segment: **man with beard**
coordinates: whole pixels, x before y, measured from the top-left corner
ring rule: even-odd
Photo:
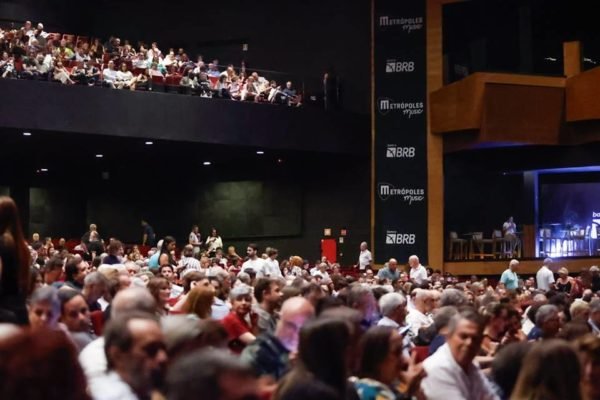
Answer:
[[[259,315],[258,323],[259,333],[266,332],[272,334],[274,333],[279,317],[277,312],[280,307],[283,293],[281,291],[281,286],[278,280],[269,278],[262,278],[258,280],[254,289],[254,293],[257,303],[253,311]]]
[[[96,400],[143,400],[150,399],[153,391],[160,388],[165,370],[167,359],[165,340],[156,316],[141,312],[133,312],[116,316],[110,321],[104,333],[105,343],[104,347],[108,365],[109,372],[103,377],[93,381],[90,386],[92,397]]]

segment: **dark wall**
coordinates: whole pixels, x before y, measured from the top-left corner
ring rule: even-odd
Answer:
[[[173,94],[123,91],[83,86],[71,86],[32,81],[0,79],[0,93],[12,101],[0,103],[0,128],[8,128],[130,137],[172,140],[229,145],[240,145],[267,148],[321,151],[326,152],[364,154],[368,151],[369,137],[369,120],[367,116],[344,112],[328,112],[310,107],[296,108],[204,98]]]
[[[360,160],[350,165],[341,165],[323,170],[308,168],[288,172],[286,180],[273,181],[266,172],[261,175],[253,174],[254,181],[229,181],[225,178],[212,182],[192,184],[185,178],[170,182],[160,180],[153,184],[138,183],[133,176],[129,180],[116,178],[104,182],[98,181],[83,182],[78,179],[48,186],[38,186],[29,190],[29,234],[39,232],[41,236],[76,238],[83,234],[90,222],[96,223],[102,236],[106,238],[113,236],[129,243],[141,242],[140,218],[146,218],[155,229],[159,236],[174,235],[180,244],[185,242],[192,224],[198,224],[204,237],[213,224],[220,232],[226,245],[235,245],[242,255],[248,242],[257,242],[261,248],[273,246],[279,249],[282,256],[297,254],[313,260],[319,257],[323,228],[332,228],[334,233],[343,228],[349,230],[346,240],[339,250],[344,253],[341,262],[355,263],[358,244],[369,237],[369,220],[368,161]],[[217,207],[205,207],[207,201],[219,203]]]

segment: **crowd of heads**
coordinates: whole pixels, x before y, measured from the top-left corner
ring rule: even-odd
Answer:
[[[198,237],[182,246],[169,236],[145,254],[128,250],[117,238],[96,247],[93,242],[102,238],[96,225],[85,236],[99,252],[89,259],[89,252],[55,248],[45,242],[41,248],[32,240],[19,262],[14,262],[15,240],[26,240],[2,214],[4,200],[0,199],[0,252],[4,272],[13,265],[26,265],[24,286],[14,277],[15,288],[21,288],[27,300],[27,321],[10,321],[3,276],[0,308],[6,308],[0,328],[0,398],[142,399],[146,398],[187,399],[373,399],[377,398],[570,399],[598,398],[600,371],[600,276],[596,268],[590,268],[590,280],[582,283],[582,293],[561,290],[559,285],[543,291],[528,279],[521,279],[516,290],[507,289],[503,283],[473,276],[464,281],[427,268],[423,278],[417,255],[403,261],[393,259],[376,273],[370,268],[349,270],[322,258],[311,264],[298,255],[281,260],[278,250],[249,244],[243,258],[233,248],[211,247]],[[42,277],[34,282],[28,275]]]
[[[52,81],[73,85],[103,86],[115,89],[162,91],[218,98],[300,106],[301,98],[291,81],[277,83],[262,76],[257,71],[247,72],[244,61],[238,69],[233,64],[221,65],[217,59],[206,62],[201,54],[192,60],[183,48],[170,48],[164,53],[155,41],[150,44],[139,42],[135,45],[129,41],[112,36],[105,42],[97,38],[45,32],[42,22],[34,26],[27,20],[20,28],[0,29],[0,77],[7,78]]]

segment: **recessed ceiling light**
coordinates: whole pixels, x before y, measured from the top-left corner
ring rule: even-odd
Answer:
[[[103,158],[103,154],[96,154],[95,157],[98,158]]]
[[[153,142],[151,141],[146,141],[145,144],[148,145],[153,145]]]
[[[46,168],[41,168],[40,171],[43,172],[48,172],[48,169]]]
[[[30,136],[33,135],[29,132],[23,132],[23,136]]]
[[[264,151],[260,150],[256,151],[256,154],[261,155],[265,154],[264,153]]]
[[[211,165],[211,162],[207,161],[206,161],[202,163],[204,164],[203,165],[207,166]]]

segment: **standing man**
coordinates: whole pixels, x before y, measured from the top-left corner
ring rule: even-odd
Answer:
[[[427,272],[425,268],[420,263],[418,256],[412,254],[409,258],[408,262],[410,269],[409,275],[411,280],[415,281],[415,284],[420,285],[427,280]]]
[[[92,232],[96,232],[98,239],[99,240],[100,240],[99,235],[97,232],[97,228],[96,224],[91,223],[89,227],[89,231],[88,231],[82,236],[81,240],[86,246],[89,245],[90,241],[90,237]]]
[[[281,272],[277,258],[278,254],[278,250],[274,248],[269,248],[267,251],[267,259],[265,259],[265,267],[266,265],[265,275],[272,278],[282,278],[283,276]]]
[[[507,290],[516,290],[518,287],[518,276],[516,272],[519,265],[519,261],[515,259],[512,259],[509,264],[509,267],[501,274],[500,282],[504,284]]]
[[[552,258],[545,258],[542,266],[536,274],[536,280],[537,288],[544,291],[548,291],[553,285],[555,281],[553,273],[550,269],[552,262]]]
[[[265,273],[265,262],[262,258],[258,257],[258,247],[255,243],[250,243],[247,248],[247,253],[248,259],[242,264],[241,272],[244,272],[248,269],[252,269],[256,274],[256,279],[264,277]]]
[[[151,247],[154,246],[156,240],[156,236],[154,231],[152,227],[144,220],[141,220],[141,225],[143,229],[143,236],[142,245],[146,245]]]
[[[193,255],[195,256],[200,253],[202,243],[201,236],[198,225],[194,225],[190,234],[189,233],[189,238],[188,243],[193,246]]]
[[[362,242],[360,245],[360,252],[358,266],[360,271],[363,272],[372,265],[372,255],[370,251],[368,249],[367,242]]]

